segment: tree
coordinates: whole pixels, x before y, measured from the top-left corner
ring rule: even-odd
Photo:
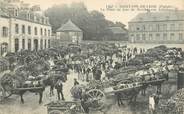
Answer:
[[[76,24],[79,28],[83,30],[84,35],[84,39],[86,40],[97,39],[99,35],[100,34],[110,25],[114,25],[114,23],[108,20],[106,20],[104,15],[100,12],[94,10],[94,11],[89,12],[86,7],[83,3],[79,2],[80,3],[72,3],[70,6],[70,7],[65,4],[63,5],[56,5],[50,8],[45,11],[46,17],[47,15],[50,19],[50,24],[52,25],[53,31],[53,32],[57,32],[56,31],[62,24],[66,23],[69,19],[73,21],[72,22]]]

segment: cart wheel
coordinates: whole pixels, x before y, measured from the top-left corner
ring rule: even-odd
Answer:
[[[11,74],[7,74],[3,75],[3,76],[0,81],[1,85],[1,89],[3,97],[3,98],[7,98],[7,97],[11,96],[12,92],[11,92],[13,88],[13,78]]]
[[[0,87],[0,101],[4,100],[4,91],[2,87]]]
[[[11,96],[12,94],[11,90],[12,88],[6,85],[5,85],[3,89],[2,87],[3,97],[3,98],[7,98]]]
[[[59,110],[52,110],[51,112],[50,110],[48,114],[66,114],[64,113]]]
[[[97,89],[92,89],[88,91],[87,92],[88,98],[90,102],[90,108],[93,110],[98,110],[103,108],[104,107],[105,99],[106,98],[105,95],[101,90]]]

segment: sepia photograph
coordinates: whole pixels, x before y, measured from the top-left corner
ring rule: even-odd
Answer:
[[[0,0],[0,114],[184,114],[184,0]]]

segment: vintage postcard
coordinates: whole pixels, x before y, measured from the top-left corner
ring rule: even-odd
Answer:
[[[0,114],[184,114],[184,0],[0,0]]]

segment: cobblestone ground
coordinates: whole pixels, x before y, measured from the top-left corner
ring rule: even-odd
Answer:
[[[3,102],[1,102],[0,107],[0,114],[47,114],[47,108],[45,105],[50,102],[53,101],[57,100],[56,90],[55,92],[54,90],[54,96],[50,97],[49,92],[49,88],[45,88],[47,89],[44,92],[43,99],[43,103],[41,104],[38,103],[39,96],[33,93],[27,92],[24,96],[25,103],[23,104],[21,104],[20,99],[20,97],[16,95],[14,95],[7,99]],[[133,110],[128,105],[120,107],[117,106],[114,101],[115,101],[114,98],[109,98],[111,99],[106,102],[110,102],[106,104],[109,104],[107,114],[135,114],[130,111],[131,110]],[[72,99],[70,92],[70,90],[72,87],[74,78],[78,78],[78,75],[74,72],[72,70],[68,76],[68,79],[66,83],[64,83],[63,91],[64,95],[66,101],[71,101]],[[97,112],[92,111],[91,114],[103,114],[103,113],[99,111]],[[84,84],[86,84],[86,82],[83,82],[79,80],[79,83]],[[113,104],[111,107],[111,103]],[[135,113],[138,114],[140,113]],[[142,114],[141,112],[140,114]],[[104,73],[103,74],[104,76]]]
[[[57,100],[56,91],[54,96],[50,97],[49,92],[49,88],[46,88],[45,92],[44,90],[43,103],[41,104],[38,103],[39,96],[35,94],[27,92],[24,96],[25,103],[23,104],[21,104],[19,96],[14,95],[7,99],[3,102],[0,102],[0,114],[47,114],[47,108],[45,105],[51,101],[56,100]],[[124,106],[118,107],[117,104],[114,104],[110,107],[108,107],[109,111],[105,114],[147,114],[147,110],[148,104],[147,105],[148,100],[148,96],[144,97],[140,96],[138,98],[138,102],[132,105],[125,104]],[[72,71],[68,76],[68,80],[64,85],[64,90],[63,90],[65,98],[68,101],[72,100],[72,98],[70,94],[70,90],[73,85],[73,79],[78,77],[76,73]],[[129,45],[129,47],[144,47],[148,48],[151,46],[139,45]],[[180,47],[184,49],[184,46],[182,45],[173,45],[168,47]],[[101,112],[91,112],[91,114],[104,114]],[[81,83],[85,84],[85,82],[79,81]],[[114,98],[111,99],[114,101]],[[1,74],[0,76],[1,78]]]
[[[21,104],[19,96],[14,95],[7,99],[3,102],[0,103],[0,114],[47,114],[47,108],[45,105],[50,102],[53,101],[57,100],[56,90],[55,92],[54,90],[55,95],[51,97],[50,98],[49,92],[49,88],[45,88],[47,89],[44,91],[43,99],[43,103],[41,104],[38,103],[39,96],[33,93],[31,93],[27,92],[24,96],[25,103],[23,104]],[[147,92],[147,96],[145,96],[139,95],[136,103],[132,104],[131,105],[126,102],[124,102],[124,105],[120,107],[115,103],[115,99],[114,97],[108,98],[106,105],[108,110],[106,114],[148,114],[148,96],[153,93],[155,92],[156,88],[152,87],[153,88],[148,88]],[[72,70],[68,76],[68,79],[66,83],[64,83],[64,90],[63,90],[66,101],[71,101],[72,99],[70,92],[70,90],[72,87],[74,78],[78,78],[78,75],[74,72]],[[105,114],[99,111],[95,112],[93,111],[89,114]],[[168,86],[167,82],[163,87],[163,91],[164,89],[165,91]],[[79,80],[79,83],[84,84],[86,84],[86,82],[83,82]],[[171,89],[173,86],[169,88]]]

